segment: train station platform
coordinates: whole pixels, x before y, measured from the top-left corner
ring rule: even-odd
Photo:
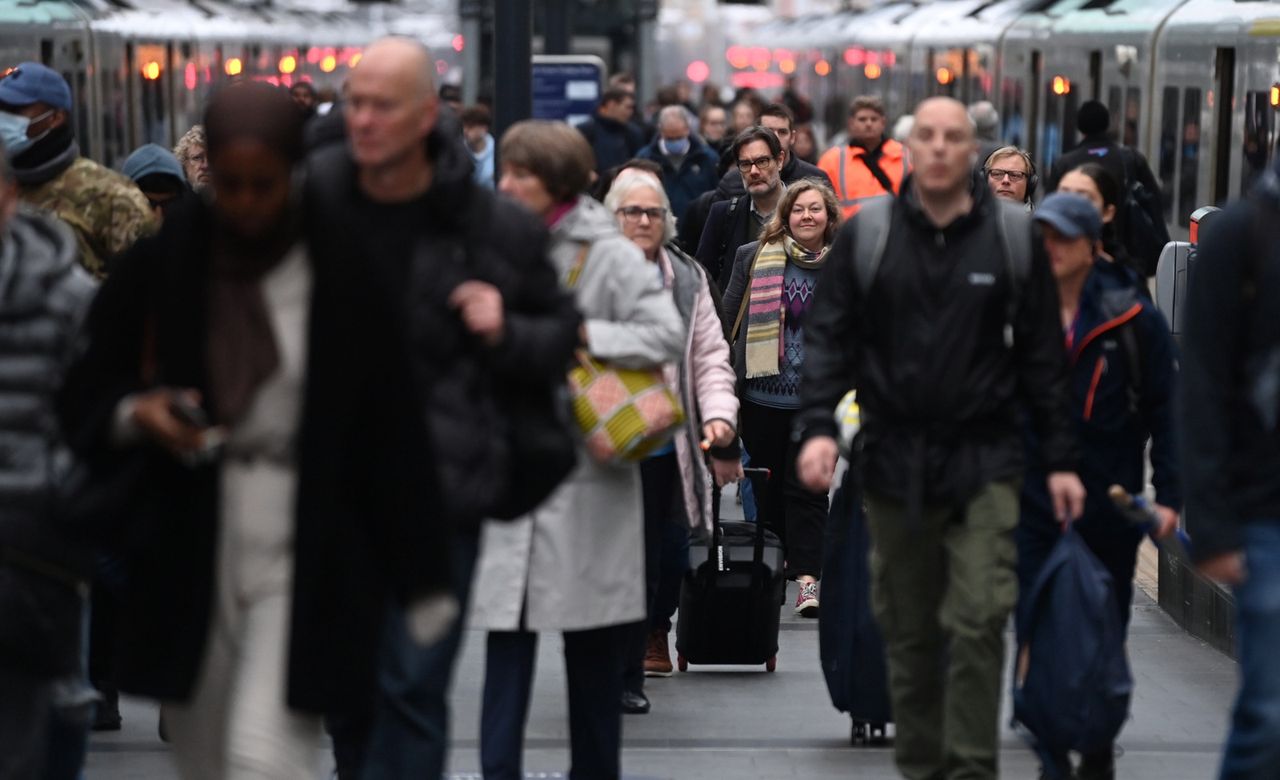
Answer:
[[[817,621],[793,617],[788,611],[783,620],[777,672],[770,674],[758,669],[702,667],[646,684],[653,706],[651,714],[625,717],[624,773],[629,780],[750,780],[863,778],[870,780],[895,778],[890,748],[850,746],[848,719],[831,707],[818,660]],[[1215,773],[1236,681],[1234,661],[1178,628],[1144,592],[1138,591],[1129,645],[1136,685],[1131,718],[1119,738],[1118,774],[1130,780],[1208,778]],[[539,647],[539,665],[526,742],[526,770],[530,778],[567,777],[567,721],[563,663],[559,635],[544,635]],[[93,736],[87,766],[88,780],[176,778],[164,744],[157,739],[155,706],[134,700],[123,702],[124,730]],[[478,778],[478,722],[484,658],[483,632],[468,632],[455,680],[451,778]],[[1018,736],[1006,729],[1001,742],[1001,777],[1035,778],[1037,761]]]

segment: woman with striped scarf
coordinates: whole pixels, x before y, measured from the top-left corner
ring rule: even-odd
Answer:
[[[828,509],[826,494],[809,492],[797,480],[794,467],[796,452],[790,436],[793,417],[799,405],[799,380],[804,357],[803,325],[824,262],[839,225],[840,209],[831,188],[814,179],[802,179],[789,185],[773,217],[763,230],[759,241],[739,247],[723,300],[725,321],[732,323],[730,337],[741,402],[740,421],[742,438],[754,466],[769,468],[780,477],[762,489],[761,517],[784,542],[787,576],[801,583],[795,611],[805,617],[817,617],[819,607],[817,582],[821,573],[823,531]]]

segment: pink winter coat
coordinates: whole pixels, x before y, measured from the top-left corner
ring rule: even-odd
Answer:
[[[730,351],[710,292],[706,275],[700,263],[663,247],[658,256],[666,286],[680,299],[681,291],[673,289],[676,282],[676,269],[673,263],[681,263],[680,278],[683,284],[695,280],[697,287],[687,325],[686,345],[681,363],[666,365],[667,383],[679,394],[689,419],[674,439],[687,518],[691,527],[711,528],[711,504],[712,476],[700,446],[702,425],[716,419],[727,421],[736,431],[738,424],[739,401],[735,393],[735,375],[730,363]]]

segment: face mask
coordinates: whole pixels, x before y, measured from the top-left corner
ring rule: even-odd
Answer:
[[[678,139],[664,139],[663,144],[668,153],[679,155],[687,153],[690,145],[689,138],[686,137]]]
[[[28,138],[27,134],[31,123],[41,121],[54,113],[51,109],[33,120],[21,115],[0,111],[0,142],[3,142],[7,158],[12,159],[31,147],[35,143],[46,135],[48,131],[35,138]]]

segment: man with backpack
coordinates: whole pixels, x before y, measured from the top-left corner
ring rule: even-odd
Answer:
[[[1029,411],[1040,437],[1056,517],[1080,516],[1085,490],[1075,473],[1076,449],[1065,408],[1064,353],[1054,287],[1043,252],[1034,252],[1030,219],[1020,207],[997,200],[976,172],[977,143],[964,104],[949,98],[930,98],[919,105],[908,144],[915,169],[895,198],[867,201],[835,239],[809,318],[796,435],[803,441],[798,463],[799,477],[811,491],[828,489],[837,459],[835,406],[850,387],[856,388],[863,421],[854,456],[862,481],[873,545],[872,602],[887,645],[897,768],[907,779],[996,778],[1004,624],[1016,600],[1014,529],[1018,519],[1018,488],[1023,473],[1022,412]]]
[[[1080,474],[1087,492],[1084,515],[1075,523],[1075,530],[1110,575],[1120,634],[1113,648],[1123,654],[1123,632],[1129,621],[1137,553],[1145,529],[1134,527],[1116,507],[1107,493],[1113,484],[1134,495],[1143,493],[1146,444],[1150,441],[1159,526],[1148,530],[1159,539],[1176,530],[1181,499],[1173,407],[1177,373],[1176,350],[1166,322],[1125,271],[1100,256],[1102,220],[1097,208],[1082,195],[1055,192],[1045,199],[1033,216],[1043,230],[1044,244],[1057,285],[1060,318],[1067,352],[1069,408],[1081,447]],[[1031,602],[1038,575],[1063,533],[1046,488],[1047,467],[1037,446],[1027,448],[1028,464],[1021,495],[1021,519],[1017,529],[1019,593],[1018,623],[1019,647],[1028,645],[1027,621],[1049,617],[1031,613],[1051,608],[1052,600]],[[1076,776],[1080,780],[1108,780],[1115,775],[1112,734],[1083,754]],[[1070,776],[1066,755],[1060,746],[1045,769],[1049,777]],[[1061,658],[1038,659],[1052,664],[1056,675],[1071,677]],[[1088,623],[1073,615],[1068,622],[1082,629]],[[1037,734],[1042,747],[1048,747],[1046,735]],[[1059,700],[1049,708],[1066,706]]]
[[[1280,763],[1280,667],[1274,655],[1280,643],[1280,486],[1275,476],[1280,465],[1280,322],[1275,314],[1280,302],[1280,177],[1274,169],[1263,174],[1250,197],[1225,209],[1206,229],[1199,246],[1186,305],[1182,345],[1184,358],[1179,415],[1183,425],[1182,460],[1187,496],[1186,518],[1193,542],[1192,557],[1203,574],[1231,586],[1235,594],[1240,685],[1220,775],[1223,780],[1274,778]]]
[[[1137,151],[1117,143],[1110,135],[1110,115],[1106,106],[1097,100],[1090,100],[1082,104],[1077,114],[1077,128],[1083,137],[1079,145],[1056,159],[1051,168],[1046,192],[1056,191],[1060,180],[1068,172],[1087,162],[1096,162],[1104,166],[1121,185],[1122,195],[1116,219],[1117,234],[1133,259],[1138,272],[1147,277],[1154,275],[1160,253],[1170,238],[1164,221],[1160,188],[1145,158]]]

